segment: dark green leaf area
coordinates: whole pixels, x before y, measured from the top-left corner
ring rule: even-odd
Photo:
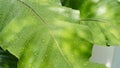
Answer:
[[[18,59],[7,51],[4,51],[1,47],[0,49],[0,68],[17,68],[17,63]]]

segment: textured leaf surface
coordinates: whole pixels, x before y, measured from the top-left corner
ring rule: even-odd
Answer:
[[[120,16],[120,4],[119,0],[101,0],[103,1],[99,0],[84,0],[86,1],[82,0],[71,0],[69,1],[63,0],[63,5],[76,9],[80,10],[81,15],[80,13],[81,20],[80,23],[85,25],[89,27],[92,33],[94,41],[95,44],[104,45],[118,45],[120,44],[119,39],[120,41],[120,35],[119,37],[120,32],[119,28]],[[74,3],[77,5],[72,4]]]
[[[60,0],[20,0],[0,0],[0,26],[1,31],[0,34],[0,46],[5,50],[7,50],[18,58],[18,68],[66,68],[105,68],[105,66],[103,65],[89,62],[89,57],[91,56],[91,52],[93,44],[93,39],[92,34],[88,26],[87,26],[83,24],[76,24],[79,20],[80,19],[75,17],[78,15],[74,16],[76,10],[73,10],[69,8],[63,7],[61,5],[59,1]]]

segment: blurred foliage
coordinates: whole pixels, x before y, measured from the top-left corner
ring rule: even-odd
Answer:
[[[62,5],[65,6],[75,9],[79,10],[80,12],[80,24],[83,24],[89,27],[90,27],[90,29],[92,33],[94,39],[94,43],[96,44],[105,45],[118,45],[120,44],[119,42],[120,38],[119,36],[120,32],[119,28],[120,24],[119,25],[120,21],[120,4],[119,0],[106,0],[108,1],[104,0],[72,0],[66,1],[68,0],[62,0]]]

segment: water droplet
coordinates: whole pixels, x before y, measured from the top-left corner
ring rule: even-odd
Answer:
[[[45,40],[42,40],[42,42],[45,42]]]
[[[82,65],[86,66],[89,62],[87,62]]]
[[[23,51],[25,48],[22,48]]]
[[[21,65],[24,65],[23,61],[22,63],[21,61]]]
[[[86,64],[85,62],[84,66],[88,65]]]
[[[38,56],[38,52],[35,52],[34,55],[37,56]]]

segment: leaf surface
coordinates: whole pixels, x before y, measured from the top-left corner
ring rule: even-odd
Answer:
[[[93,39],[91,31],[90,32],[89,27],[82,24],[76,24],[79,20],[78,15],[77,13],[75,17],[74,15],[76,10],[72,10],[72,9],[61,6],[59,0],[52,0],[54,1],[46,0],[20,0],[8,0],[4,1],[0,0],[0,9],[3,9],[4,11],[0,11],[2,12],[2,16],[0,16],[1,17],[0,22],[2,22],[0,25],[1,26],[3,22],[8,24],[1,27],[0,37],[0,46],[5,50],[7,50],[18,58],[18,68],[65,68],[88,68],[90,67],[95,68],[99,67],[100,68],[105,68],[105,66],[103,65],[89,62],[89,57],[91,56],[91,52],[93,44]],[[9,12],[9,9],[12,9],[14,6],[14,10],[11,10],[14,12]],[[6,8],[2,7],[5,3],[8,8]],[[4,21],[1,21],[7,17],[9,18]],[[3,13],[3,12],[5,11],[5,13]],[[8,16],[9,14],[10,16],[10,17]]]
[[[66,6],[71,7],[71,8],[79,10],[81,14],[80,15],[80,19],[81,17],[80,23],[85,25],[88,26],[91,31],[93,36],[94,44],[101,45],[118,45],[120,44],[119,39],[120,41],[120,35],[119,37],[120,32],[119,27],[120,15],[119,11],[120,13],[120,2],[117,0],[106,0],[108,1],[104,0],[100,1],[101,0],[88,0],[84,1],[76,0],[71,0],[69,1],[63,0],[63,5]],[[74,2],[75,4],[75,5],[73,4]]]

